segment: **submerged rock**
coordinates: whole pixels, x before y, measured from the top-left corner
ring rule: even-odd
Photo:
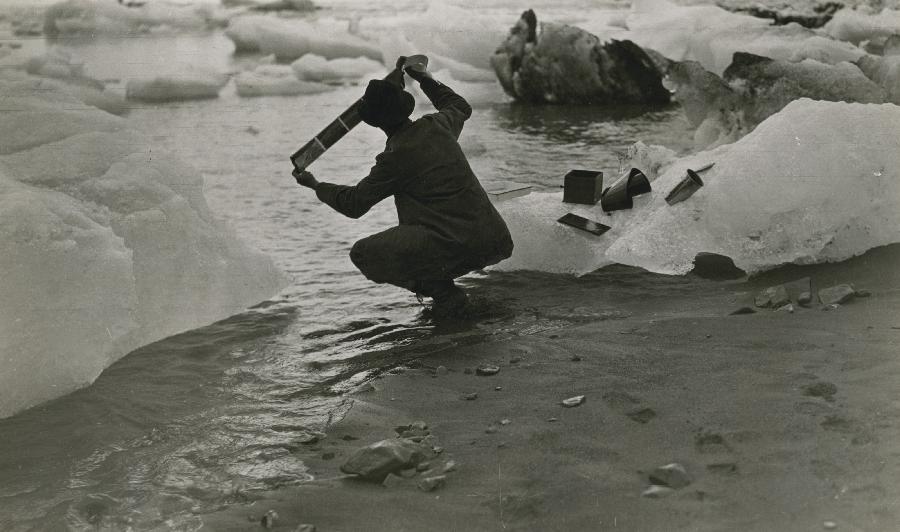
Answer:
[[[409,440],[401,438],[395,438],[380,441],[357,450],[340,468],[343,473],[354,474],[365,480],[376,482],[382,482],[387,475],[414,467],[424,459],[425,455],[421,446]]]
[[[592,104],[631,103],[667,103],[671,95],[662,85],[662,72],[656,62],[640,47],[628,40],[613,40],[603,43],[598,37],[579,28],[557,23],[538,23],[534,12],[528,9],[511,30],[509,35],[491,57],[491,63],[504,90],[518,100],[533,103],[569,103]]]

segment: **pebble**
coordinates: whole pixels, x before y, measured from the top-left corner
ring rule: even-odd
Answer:
[[[457,468],[457,464],[454,460],[450,460],[443,466],[442,471],[444,474],[455,471]]]
[[[787,304],[782,306],[778,308],[777,311],[781,312],[794,313],[794,306],[790,303]]]
[[[435,370],[435,374],[438,375],[445,375],[448,373],[448,369],[445,366],[441,365],[442,366],[438,366]]]
[[[523,359],[520,357],[514,357],[509,360],[510,364],[518,364]]]
[[[426,492],[430,492],[435,490],[443,485],[447,477],[444,475],[438,475],[440,476],[427,477],[420,480],[417,484],[419,489]]]
[[[730,315],[738,315],[753,314],[757,312],[753,309],[754,308],[749,307],[742,307],[730,313]]]
[[[682,464],[674,463],[655,468],[649,475],[650,482],[655,485],[659,485],[675,489],[681,488],[690,484],[692,480]]]
[[[503,388],[501,386],[497,386],[496,388],[495,386],[495,391],[502,391]]]
[[[755,298],[754,302],[757,307],[766,308],[779,308],[791,302],[787,289],[784,285],[775,285],[767,288],[759,293]]]
[[[343,473],[357,475],[363,479],[378,482],[382,482],[388,474],[415,467],[424,458],[423,451],[421,446],[409,440],[400,438],[394,438],[380,441],[356,450],[340,468]]]
[[[585,395],[579,395],[566,399],[561,402],[564,407],[575,407],[580,405],[585,402]]]
[[[826,521],[824,522],[823,523],[823,528],[827,529],[828,530],[832,530],[837,528],[837,523],[832,521]]]
[[[847,284],[842,284],[818,290],[819,298],[823,305],[827,306],[833,304],[841,304],[850,300],[855,296],[856,292],[853,287]]]
[[[574,362],[579,362],[583,359],[581,357],[577,355],[573,355],[570,360]]]
[[[507,419],[502,419],[500,422],[500,424],[506,426],[504,425],[509,425],[511,422],[511,420]]]
[[[274,528],[279,517],[277,513],[273,510],[270,510],[261,518],[260,523],[264,528],[269,529]]]
[[[812,301],[812,294],[808,291],[803,291],[798,296],[798,303],[802,306],[807,306],[811,305]]]
[[[500,369],[498,366],[485,365],[483,366],[479,366],[476,370],[476,374],[480,376],[490,376],[499,373]]]
[[[641,495],[647,498],[651,498],[655,499],[664,497],[669,495],[675,491],[670,488],[662,486],[654,485],[644,490]]]
[[[444,449],[443,447],[439,446],[436,446],[432,447],[432,452],[436,455],[443,453]]]
[[[464,394],[464,399],[469,401],[474,400],[478,398],[478,393],[470,393],[465,395]]]
[[[316,532],[316,526],[311,524],[299,524],[294,530],[293,532]]]
[[[416,467],[416,471],[421,472],[427,471],[430,467],[431,463],[427,461],[426,461],[419,463]]]
[[[489,434],[493,434],[497,432],[499,428],[494,425],[492,425],[485,429],[485,433]]]
[[[828,304],[821,309],[824,311],[831,311],[836,310],[840,308],[840,304]]]
[[[552,417],[547,420],[547,421],[552,423],[553,422],[557,422],[558,420],[558,418]]]

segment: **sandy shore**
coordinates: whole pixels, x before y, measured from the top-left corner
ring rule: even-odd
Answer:
[[[472,344],[461,340],[373,380],[373,388],[355,393],[350,413],[327,429],[327,438],[299,449],[317,480],[253,497],[254,501],[202,517],[208,530],[254,530],[267,509],[278,512],[275,530],[293,530],[301,523],[315,524],[318,531],[574,530],[826,530],[896,531],[900,518],[900,280],[896,267],[899,251],[890,247],[838,265],[783,269],[749,281],[707,281],[702,279],[617,275],[615,284],[602,271],[550,292],[538,284],[527,298],[510,302],[518,321],[515,331],[494,324],[491,334]],[[452,459],[457,465],[441,488],[428,493],[416,488],[419,475],[391,477],[382,485],[341,478],[340,465],[360,446],[397,435],[393,427],[422,419],[443,452],[430,461],[436,469]],[[809,275],[818,287],[847,281],[874,294],[831,311],[798,308],[793,314],[763,310],[749,315],[728,315],[735,309],[749,305],[760,288]],[[659,499],[643,497],[650,470],[675,461],[685,466],[693,482]],[[499,374],[483,377],[465,371],[486,363],[500,366]],[[586,395],[585,404],[565,409],[559,402],[573,395]],[[483,291],[502,298],[502,275]]]

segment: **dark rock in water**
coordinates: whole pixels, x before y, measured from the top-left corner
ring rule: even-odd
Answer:
[[[424,459],[425,455],[422,446],[404,438],[394,438],[380,441],[357,450],[340,468],[343,473],[354,474],[365,480],[376,482],[382,482],[387,475],[407,469],[413,468]]]
[[[595,36],[577,27],[554,23],[538,23],[533,10],[527,10],[491,58],[491,63],[504,90],[518,100],[531,103],[614,104],[631,103],[635,104],[668,103],[671,94],[662,86],[663,72],[657,64],[666,61],[660,57],[652,58],[634,42],[613,40],[603,43]]]
[[[755,306],[763,308],[774,308],[776,309],[790,303],[791,301],[786,288],[784,285],[775,285],[777,286],[768,287],[757,295],[755,299]]]
[[[655,468],[649,475],[649,479],[651,483],[675,489],[679,489],[690,484],[693,481],[682,464],[672,463],[667,465]]]
[[[743,13],[759,18],[772,20],[774,25],[784,25],[795,23],[805,27],[813,29],[822,27],[831,20],[836,12],[845,6],[840,2],[828,1],[820,3],[814,2],[799,2],[786,0],[766,3],[755,2],[748,5],[744,1],[737,2],[733,0],[719,0],[718,5],[724,9],[734,12]]]
[[[742,307],[730,313],[730,315],[738,315],[755,314],[756,312],[753,308],[749,307]]]
[[[857,292],[848,284],[841,284],[819,290],[818,294],[820,300],[823,305],[827,306],[835,304],[842,304],[854,298]]]

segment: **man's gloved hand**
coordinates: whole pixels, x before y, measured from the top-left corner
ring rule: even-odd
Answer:
[[[319,182],[316,179],[310,172],[306,171],[301,172],[296,169],[292,170],[292,175],[295,179],[299,185],[313,189],[317,186]]]

